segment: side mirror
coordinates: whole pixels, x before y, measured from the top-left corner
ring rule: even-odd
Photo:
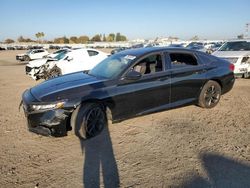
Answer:
[[[134,70],[129,71],[125,76],[125,79],[128,80],[137,80],[141,78],[142,74],[141,73]]]

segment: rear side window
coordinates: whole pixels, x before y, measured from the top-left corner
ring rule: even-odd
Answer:
[[[97,51],[90,50],[86,51],[88,52],[89,56],[95,56],[99,54]]]
[[[44,52],[44,50],[36,50],[35,53],[39,53]]]
[[[171,65],[172,68],[176,68],[186,66],[194,66],[198,65],[196,57],[190,54],[182,53],[170,53]]]

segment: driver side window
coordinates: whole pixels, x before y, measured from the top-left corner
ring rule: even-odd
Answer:
[[[141,73],[142,75],[153,74],[157,72],[161,72],[163,70],[163,66],[162,59],[160,54],[155,54],[147,57],[138,62],[133,68],[133,70]]]

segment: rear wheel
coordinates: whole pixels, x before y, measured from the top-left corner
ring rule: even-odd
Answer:
[[[30,61],[30,57],[26,55],[25,57],[24,55],[24,60],[26,61]]]
[[[107,124],[107,121],[106,114],[100,104],[94,103],[87,103],[85,104],[79,105],[76,109],[72,114],[71,119],[71,126],[73,131],[75,135],[81,139],[87,139],[95,136],[101,133],[101,132]]]
[[[200,94],[199,99],[198,105],[201,107],[206,108],[211,108],[215,107],[218,103],[220,99],[221,95],[221,87],[217,82],[209,80],[204,86]]]

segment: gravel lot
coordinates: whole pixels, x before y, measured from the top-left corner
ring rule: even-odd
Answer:
[[[190,106],[127,120],[117,124],[113,124],[100,135],[85,142],[80,141],[71,132],[67,137],[59,138],[43,137],[27,131],[25,118],[23,112],[18,110],[22,91],[39,83],[25,76],[24,70],[25,64],[15,61],[15,55],[22,51],[0,51],[0,131],[0,187],[82,187],[162,187],[250,187],[250,80],[244,79],[237,79],[233,90],[223,96],[217,107],[207,110],[194,106]]]

